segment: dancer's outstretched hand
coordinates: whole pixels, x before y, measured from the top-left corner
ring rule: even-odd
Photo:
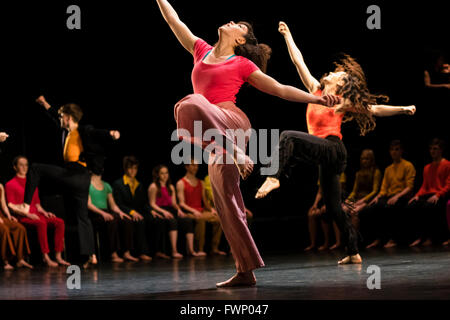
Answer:
[[[315,103],[320,104],[328,107],[332,107],[336,105],[341,103],[341,99],[340,97],[329,94],[325,95],[323,95],[319,97],[318,96],[318,101]]]
[[[405,114],[410,115],[414,115],[416,111],[416,107],[413,105],[409,106],[403,108],[405,113]]]
[[[110,134],[113,139],[114,140],[118,140],[120,137],[120,132],[116,130],[112,130],[111,129]]]
[[[290,32],[290,31],[286,23],[282,21],[281,22],[280,20],[279,25],[278,31],[284,36],[285,36],[291,33]]]
[[[4,132],[0,132],[0,142],[2,142],[6,141],[6,140],[9,136],[8,134]]]

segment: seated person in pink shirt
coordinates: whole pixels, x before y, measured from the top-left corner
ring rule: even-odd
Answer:
[[[41,205],[38,193],[38,189],[35,190],[32,201],[30,205],[30,212],[28,213],[21,209],[18,205],[23,203],[26,180],[26,176],[28,169],[28,161],[26,157],[22,156],[17,156],[13,161],[13,167],[16,172],[16,176],[5,184],[5,188],[8,205],[12,212],[18,216],[20,222],[28,228],[36,228],[38,239],[43,256],[44,262],[50,267],[56,267],[59,265],[71,265],[63,259],[61,254],[64,249],[64,239],[65,225],[63,220],[57,217],[52,213],[45,210]],[[55,258],[56,262],[49,257],[49,251],[47,232],[49,227],[54,229],[54,242]]]
[[[410,246],[417,246],[424,240],[423,245],[428,246],[432,244],[432,235],[439,234],[445,224],[445,208],[450,192],[450,162],[442,156],[444,148],[444,141],[436,138],[430,142],[429,149],[432,161],[424,167],[423,176],[423,182],[421,187],[414,197],[408,202],[408,208],[412,211],[415,224],[414,231],[418,237]]]

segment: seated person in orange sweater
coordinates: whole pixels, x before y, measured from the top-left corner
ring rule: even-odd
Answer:
[[[204,251],[205,239],[206,222],[210,223],[212,227],[211,254],[226,255],[226,253],[218,249],[222,233],[220,222],[217,212],[209,203],[206,198],[206,193],[201,180],[196,177],[198,170],[198,165],[193,158],[191,164],[185,165],[186,175],[177,182],[176,187],[180,207],[189,215],[193,215],[196,222],[195,225],[194,239],[197,252],[202,255],[207,255]]]
[[[418,237],[410,246],[416,246],[420,244],[422,240],[426,239],[423,245],[427,246],[432,244],[432,236],[436,234],[439,235],[441,230],[445,224],[445,208],[450,192],[450,162],[442,156],[444,148],[444,141],[436,138],[430,142],[429,149],[432,161],[424,167],[423,176],[423,182],[421,187],[414,197],[409,202],[408,207],[413,213],[413,217],[415,224],[414,231]]]
[[[20,223],[24,225],[28,228],[35,228],[43,257],[44,263],[50,267],[57,267],[58,265],[64,265],[68,266],[71,265],[62,258],[62,253],[64,249],[64,241],[65,225],[64,220],[45,210],[41,205],[37,187],[34,193],[30,207],[29,213],[21,209],[18,205],[22,203],[24,197],[26,181],[26,177],[28,170],[28,161],[26,157],[22,156],[17,156],[13,161],[13,166],[16,173],[16,176],[6,183],[5,188],[8,205],[12,212],[16,214],[19,218]],[[49,255],[49,248],[47,234],[49,228],[54,229],[54,244],[55,258],[56,262],[51,259]]]
[[[397,244],[394,238],[397,237],[397,232],[400,228],[400,223],[411,192],[413,190],[416,171],[412,163],[402,158],[403,150],[402,143],[398,140],[393,140],[390,145],[390,153],[393,163],[385,169],[384,175],[380,191],[367,207],[361,211],[359,215],[362,220],[361,223],[364,224],[364,220],[369,221],[376,239],[370,244],[366,248],[374,247],[380,244],[382,239],[384,240],[389,239],[384,247],[387,248],[396,246]]]

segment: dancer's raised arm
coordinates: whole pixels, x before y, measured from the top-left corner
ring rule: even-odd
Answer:
[[[331,107],[339,103],[340,103],[340,98],[336,96],[330,94],[319,96],[314,95],[301,90],[292,86],[282,84],[277,81],[271,77],[259,70],[257,70],[250,74],[248,81],[254,87],[261,91],[281,98],[289,101],[306,103],[310,103],[319,104]]]
[[[403,114],[410,115],[414,115],[416,111],[416,107],[414,105],[406,106],[402,106],[380,105],[369,105],[369,112],[374,116],[381,117],[385,117],[398,115]],[[343,105],[337,107],[335,111],[336,113],[345,112],[353,112],[355,113],[362,112],[363,109],[355,108],[351,106],[351,102],[345,99]]]
[[[168,1],[164,0],[157,0],[158,5],[162,14],[164,18],[179,41],[183,46],[186,50],[193,54],[194,46],[195,42],[199,38],[192,34],[192,33],[186,25],[179,19],[178,15],[171,5],[170,5]]]
[[[416,112],[416,108],[414,105],[406,106],[401,106],[379,105],[371,105],[370,108],[371,111],[374,116],[383,117],[396,115],[403,114],[412,115]]]
[[[296,45],[294,41],[291,33],[286,23],[281,21],[280,20],[278,30],[284,37],[292,61],[296,67],[302,81],[305,86],[310,93],[315,93],[320,87],[319,81],[312,76],[304,61],[303,57],[300,51]]]

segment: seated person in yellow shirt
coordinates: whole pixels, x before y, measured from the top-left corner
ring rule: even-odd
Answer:
[[[393,140],[390,145],[390,153],[393,163],[386,168],[384,174],[380,191],[367,207],[361,211],[359,215],[363,220],[362,225],[366,219],[370,224],[375,237],[374,241],[365,248],[371,248],[380,244],[382,240],[388,240],[384,247],[389,248],[397,245],[396,238],[397,236],[396,231],[400,230],[400,221],[402,220],[404,212],[414,186],[414,182],[416,171],[412,163],[402,158],[403,150],[402,143],[398,140]]]

